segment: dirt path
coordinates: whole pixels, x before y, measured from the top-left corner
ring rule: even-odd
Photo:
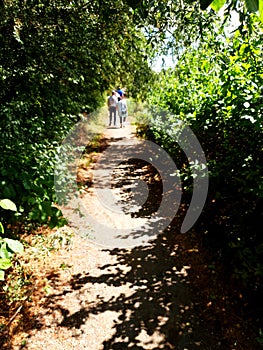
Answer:
[[[86,187],[85,194],[73,199],[62,212],[70,219],[71,226],[83,237],[102,246],[111,248],[115,247],[122,248],[133,247],[142,244],[150,236],[152,228],[147,223],[148,217],[142,215],[138,216],[133,215],[147,198],[148,190],[140,186],[143,182],[141,179],[143,171],[139,166],[135,171],[134,166],[126,163],[129,157],[137,156],[143,143],[134,136],[135,131],[134,126],[128,125],[124,128],[107,128],[103,136],[107,139],[108,146],[104,151],[91,166],[92,172],[92,186]]]
[[[118,248],[106,249],[76,235],[70,250],[65,249],[47,258],[43,265],[43,276],[48,282],[48,295],[41,288],[41,279],[31,300],[27,305],[27,312],[31,315],[27,325],[9,346],[10,349],[66,350],[79,349],[83,350],[130,349],[139,350],[180,349],[184,350],[201,349],[235,350],[248,349],[249,337],[245,332],[240,319],[234,314],[230,298],[226,288],[215,272],[208,267],[202,255],[202,250],[193,231],[184,236],[178,233],[180,212],[171,225],[149,245],[140,245],[130,249]],[[92,186],[84,195],[84,200],[91,213],[101,221],[114,228],[117,222],[98,208]],[[133,128],[127,127],[123,129],[107,129],[104,136],[110,141],[134,139]],[[127,224],[127,220],[118,221],[118,226]],[[121,197],[126,194],[117,191]],[[138,172],[138,177],[142,177],[142,172]]]

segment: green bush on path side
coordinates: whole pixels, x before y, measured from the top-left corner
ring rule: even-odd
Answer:
[[[24,249],[22,243],[17,240],[13,239],[0,237],[0,281],[4,281],[5,277],[5,270],[9,269],[12,265],[12,259],[15,253],[22,253]],[[10,200],[8,199],[3,199],[1,200],[0,201],[0,205],[2,208],[6,210],[17,211],[16,205]],[[4,228],[1,222],[0,223],[0,234],[3,235],[4,233]]]

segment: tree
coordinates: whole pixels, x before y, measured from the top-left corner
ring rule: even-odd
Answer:
[[[222,27],[227,26],[233,13],[239,14],[239,30],[244,27],[253,32],[253,27],[249,26],[249,18],[251,14],[258,13],[263,22],[263,0],[243,0],[239,1],[235,0],[196,0],[174,1],[166,0],[161,2],[156,0],[140,0],[134,1],[126,0],[129,5],[134,10],[134,19],[139,26],[144,28],[152,47],[156,47],[163,50],[164,54],[168,52],[177,57],[181,55],[182,51],[199,41],[203,40],[205,30],[215,32],[214,23],[218,18],[218,13],[220,9],[224,16],[221,25]]]
[[[110,1],[92,1],[80,0],[72,1],[54,0],[34,0],[23,1],[16,0],[2,2],[0,10],[0,39],[1,43],[0,62],[0,84],[1,118],[0,125],[2,131],[0,145],[2,157],[1,172],[1,190],[4,197],[15,200],[20,210],[29,213],[30,218],[44,223],[52,217],[56,218],[60,213],[51,205],[55,199],[53,193],[53,170],[55,150],[69,129],[78,120],[80,111],[92,112],[104,103],[106,90],[118,83],[124,83],[134,94],[138,86],[144,86],[149,78],[150,71],[147,60],[147,46],[142,33],[137,31],[130,15],[129,8]]]
[[[249,24],[255,29],[251,34],[247,31],[233,33],[231,37],[224,36],[221,29],[218,33],[207,33],[205,40],[183,53],[175,68],[161,72],[155,85],[148,94],[149,105],[161,107],[171,113],[165,120],[160,120],[157,113],[151,121],[152,129],[150,135],[173,155],[177,165],[181,167],[181,175],[184,180],[184,192],[191,197],[192,182],[191,177],[191,167],[174,141],[173,137],[173,126],[176,119],[181,119],[190,126],[200,142],[206,155],[209,172],[209,195],[203,215],[200,219],[200,232],[205,233],[203,238],[216,253],[216,260],[220,255],[229,273],[248,287],[250,293],[262,292],[260,281],[263,275],[262,261],[263,243],[261,231],[263,202],[262,163],[263,138],[262,117],[263,108],[262,89],[263,78],[262,73],[262,25],[256,16],[251,16]],[[169,136],[165,135],[159,130],[169,130]]]

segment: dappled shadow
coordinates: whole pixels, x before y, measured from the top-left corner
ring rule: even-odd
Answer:
[[[158,171],[150,164],[144,161],[140,160],[131,159],[120,164],[116,169],[113,175],[114,181],[113,187],[120,188],[120,198],[119,203],[121,203],[123,207],[123,211],[127,213],[131,213],[131,217],[146,217],[150,218],[153,213],[157,212],[162,200],[163,191],[162,180]],[[133,187],[132,191],[131,188],[137,178],[146,183],[148,192],[146,198],[142,198],[142,194],[139,188]],[[137,203],[142,200],[145,203]],[[131,211],[132,207],[136,208]]]
[[[102,249],[114,258],[114,262],[101,264],[99,275],[86,271],[73,275],[68,283],[64,286],[59,276],[54,273],[47,277],[54,292],[46,297],[42,317],[37,317],[31,325],[33,329],[46,328],[43,316],[55,314],[56,327],[71,330],[76,329],[82,331],[71,336],[80,337],[87,320],[110,311],[116,314],[113,324],[108,326],[112,331],[110,336],[104,340],[101,349],[108,350],[120,349],[146,350],[173,349],[190,350],[197,349],[204,350],[257,349],[257,344],[242,331],[241,319],[233,313],[231,296],[221,276],[216,274],[214,265],[208,266],[196,234],[192,232],[180,235],[180,228],[187,208],[187,204],[181,204],[176,216],[167,228],[156,235],[148,245],[142,245],[129,249]],[[130,160],[120,163],[113,176],[114,180],[111,186],[120,189],[119,201],[128,215],[140,218],[149,217],[158,210],[159,205],[163,198],[163,186],[159,172],[146,162]],[[135,187],[131,195],[130,184],[137,178],[147,182],[148,193],[144,203],[131,213],[130,208],[139,197],[140,189]],[[150,235],[160,223],[153,222],[142,230],[131,232],[136,237],[146,233]],[[65,296],[81,301],[77,310],[72,312],[64,300]],[[85,301],[85,293],[94,285],[103,287],[93,296],[93,301]],[[107,297],[102,293],[104,288],[124,287]],[[118,153],[122,152],[122,145],[114,149]],[[237,343],[237,339],[242,339],[242,343]],[[109,164],[103,164],[106,168]]]
[[[101,267],[103,273],[98,278],[89,274],[74,276],[71,284],[73,289],[79,289],[90,283],[96,283],[117,286],[131,284],[132,296],[120,295],[109,300],[98,300],[95,306],[89,309],[87,314],[97,314],[108,310],[119,311],[120,315],[114,327],[116,332],[112,338],[104,342],[104,349],[214,349],[228,349],[232,347],[226,336],[227,332],[224,322],[224,312],[226,318],[230,317],[224,300],[217,300],[216,307],[212,306],[215,300],[209,294],[214,287],[216,291],[214,297],[215,299],[220,286],[213,286],[214,281],[207,279],[208,286],[202,286],[209,289],[208,296],[205,291],[194,290],[198,284],[196,280],[203,277],[191,273],[193,263],[201,264],[194,241],[189,237],[175,234],[176,227],[172,226],[156,239],[150,247],[136,247],[130,251],[116,249],[109,252],[117,257],[116,273],[104,273],[105,269],[113,267],[105,265]],[[148,344],[140,341],[140,336],[145,332],[149,337]],[[200,267],[199,273],[204,273],[208,279],[212,277],[209,272],[201,270],[205,266]],[[121,270],[124,266],[129,267],[128,271]],[[63,326],[67,326],[67,320],[63,320]],[[218,320],[216,314],[221,314]]]
[[[112,338],[104,342],[104,349],[148,349],[150,345],[155,349],[181,348],[194,343],[198,347],[203,345],[201,334],[193,334],[193,329],[197,321],[193,312],[194,305],[191,300],[188,286],[190,282],[188,276],[189,265],[184,265],[178,255],[181,249],[175,243],[163,236],[150,247],[138,247],[128,251],[116,249],[110,252],[118,257],[116,273],[104,273],[98,277],[88,275],[90,274],[74,276],[71,283],[73,290],[78,289],[89,283],[105,283],[109,285],[118,286],[129,284],[133,294],[128,296],[122,294],[108,301],[98,300],[95,306],[89,309],[87,313],[97,314],[109,310],[116,311],[120,313],[115,326],[115,333]],[[145,331],[148,336],[149,346],[139,339]],[[61,325],[68,326],[68,319],[64,319]],[[129,271],[122,271],[123,266],[130,267]],[[109,266],[102,266],[102,270],[106,270]]]
[[[111,147],[107,148],[94,167],[93,178],[93,184],[86,189],[90,198],[96,201],[85,200],[89,197],[84,194],[83,212],[78,215],[74,211],[70,221],[82,236],[87,238],[86,222],[90,225],[92,233],[98,243],[110,247],[129,247],[139,245],[153,239],[167,227],[173,219],[179,207],[182,189],[171,160],[149,145],[136,141],[118,139],[111,142]],[[105,217],[110,217],[110,223],[99,218],[103,211]],[[91,208],[96,206],[97,213]],[[112,242],[107,238],[112,236]]]
[[[57,319],[57,326],[69,329],[80,329],[90,317],[110,311],[116,312],[118,315],[113,326],[114,334],[103,342],[103,349],[193,349],[232,349],[226,319],[234,319],[228,306],[227,294],[221,290],[220,300],[217,294],[221,287],[217,285],[216,278],[213,282],[212,275],[202,264],[196,244],[191,236],[181,235],[176,235],[174,225],[154,241],[151,246],[136,247],[130,250],[116,249],[107,251],[117,259],[116,263],[101,265],[101,275],[93,275],[88,272],[73,275],[70,282],[64,290],[57,294],[52,294],[46,298],[45,309],[46,314],[58,313],[61,315]],[[65,295],[71,295],[74,299],[90,286],[95,284],[113,287],[129,286],[129,293],[115,293],[109,299],[100,294],[94,295],[94,303],[83,304],[76,312],[71,313],[61,302]],[[198,290],[198,280],[205,277],[207,285],[203,284],[204,290]],[[53,288],[59,283],[59,279],[55,276],[50,276]],[[39,329],[44,326],[39,318],[34,326]],[[203,276],[195,275],[196,271],[204,274]],[[246,349],[240,346],[235,349]],[[197,266],[193,266],[194,262]]]

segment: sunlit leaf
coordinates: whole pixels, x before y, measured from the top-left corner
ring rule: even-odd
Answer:
[[[211,3],[210,7],[211,5],[211,7],[214,11],[218,11],[222,8],[225,3],[226,0],[215,0]]]
[[[0,259],[0,269],[5,270],[12,266],[12,264],[10,260],[11,259],[1,258]]]
[[[4,209],[8,210],[17,211],[17,209],[15,203],[14,204],[11,200],[7,199],[3,199],[1,200],[0,201],[0,206]]]
[[[261,21],[263,22],[263,0],[259,0],[259,12]]]
[[[7,244],[10,249],[11,250],[15,253],[22,253],[23,251],[23,245],[17,240],[16,240],[5,238],[4,240]]]
[[[9,251],[7,249],[7,243],[5,243],[1,245],[0,254],[0,258],[2,258],[9,259],[13,254]]]
[[[4,281],[5,277],[4,279],[5,275],[5,272],[2,270],[0,270],[0,281]]]

